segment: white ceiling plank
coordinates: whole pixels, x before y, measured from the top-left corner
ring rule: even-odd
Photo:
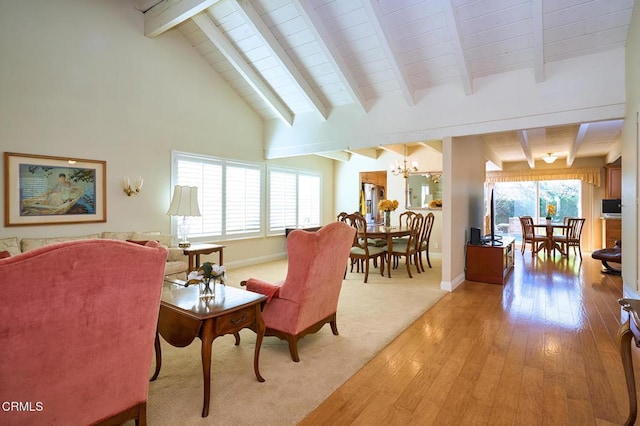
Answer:
[[[306,96],[308,100],[315,108],[325,121],[329,115],[326,107],[322,102],[285,51],[276,38],[250,3],[244,1],[240,3],[235,0],[234,4],[245,20],[262,39],[265,44],[270,48],[274,56],[278,61],[280,66],[288,72],[293,82],[297,85],[299,90]]]
[[[201,13],[191,18],[224,55],[228,61],[232,63],[235,68],[263,100],[273,108],[281,119],[290,126],[293,124],[293,115],[288,109],[254,71],[248,63],[243,59],[241,55],[230,43],[207,15]]]
[[[456,14],[452,0],[442,0],[443,11],[447,24],[447,28],[458,67],[461,83],[467,96],[473,94],[473,86],[468,64],[464,52],[462,45],[462,35],[460,31]]]
[[[543,9],[542,0],[532,0],[532,20],[533,42],[533,62],[535,79],[536,83],[540,83],[545,80],[544,63],[544,39],[543,16]]]
[[[347,89],[356,103],[361,107],[364,112],[368,111],[366,99],[339,53],[337,48],[332,42],[330,37],[325,31],[321,20],[315,12],[308,0],[292,0],[292,2],[311,31],[327,57],[338,73],[343,84]]]
[[[582,143],[587,132],[589,127],[589,123],[580,124],[576,137],[573,143],[570,148],[569,152],[567,156],[567,166],[570,167],[572,166],[579,148]]]
[[[156,37],[168,30],[197,14],[218,2],[220,0],[163,0],[144,13],[144,35],[150,38]]]
[[[521,130],[517,132],[520,143],[526,159],[531,169],[535,168],[535,162],[532,155],[529,138],[526,130]]]
[[[375,31],[377,35],[387,60],[393,71],[398,82],[402,92],[410,106],[415,106],[415,100],[413,92],[409,86],[406,71],[401,65],[395,52],[392,48],[389,40],[389,36],[383,24],[383,13],[377,0],[367,0],[363,2],[363,6]]]

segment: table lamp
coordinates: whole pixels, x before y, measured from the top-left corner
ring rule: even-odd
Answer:
[[[178,233],[181,240],[178,245],[181,248],[185,248],[190,246],[190,242],[188,240],[188,226],[186,220],[186,216],[199,216],[201,215],[198,204],[197,193],[197,187],[175,185],[174,191],[170,206],[167,212],[167,215],[174,216],[182,216],[182,220],[179,224]]]

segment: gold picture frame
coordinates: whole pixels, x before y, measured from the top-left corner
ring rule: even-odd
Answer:
[[[106,161],[4,152],[5,210],[5,226],[49,225],[106,222]]]

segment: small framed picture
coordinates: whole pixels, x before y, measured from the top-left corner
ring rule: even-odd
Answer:
[[[5,226],[48,225],[100,222],[106,222],[106,162],[104,161],[14,153],[4,152],[5,188]]]

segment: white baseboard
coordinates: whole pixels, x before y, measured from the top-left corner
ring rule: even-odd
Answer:
[[[251,258],[237,261],[225,262],[225,267],[229,268],[250,266],[252,265],[264,263],[271,261],[283,259],[287,257],[287,252],[281,252],[283,253],[278,253],[265,256]]]
[[[440,287],[442,290],[451,292],[453,291],[465,281],[465,277],[464,273],[456,277],[453,281],[449,282],[442,281]]]

